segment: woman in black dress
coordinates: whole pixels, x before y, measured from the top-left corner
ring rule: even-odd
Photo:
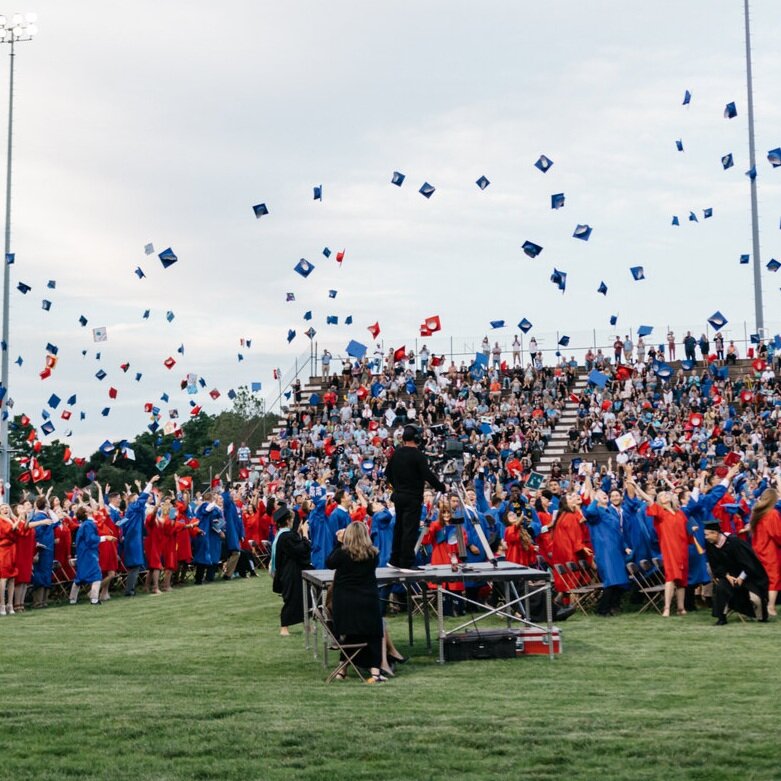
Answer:
[[[302,580],[302,571],[310,568],[311,545],[308,536],[308,525],[305,521],[296,528],[290,528],[292,514],[286,505],[282,505],[274,512],[273,519],[278,529],[273,545],[271,566],[274,592],[282,596],[283,602],[280,618],[280,635],[289,636],[288,627],[303,622],[304,616]]]
[[[369,669],[371,676],[367,682],[374,683],[388,680],[381,673],[383,634],[382,613],[375,571],[378,563],[378,550],[373,546],[366,526],[359,521],[348,525],[346,529],[337,532],[337,545],[327,559],[326,567],[336,570],[333,589],[333,613],[334,633],[338,636],[343,636],[346,644],[367,643],[366,648],[362,650],[356,659],[358,665]],[[345,671],[337,677],[345,678]]]

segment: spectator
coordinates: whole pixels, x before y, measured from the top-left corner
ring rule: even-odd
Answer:
[[[430,353],[426,345],[424,344],[419,352],[420,366],[421,373],[425,374],[428,370],[429,361],[430,357]]]
[[[497,340],[491,352],[493,368],[495,369],[499,369],[501,362],[501,349]]]
[[[717,358],[719,362],[724,363],[724,340],[723,335],[719,332],[717,332],[714,337],[714,342],[716,353]]]
[[[697,362],[696,357],[696,351],[697,341],[690,331],[688,331],[683,341],[683,343],[686,360],[692,362],[696,365]]]
[[[710,353],[710,344],[707,336],[704,332],[700,338],[698,343],[701,353],[701,358],[706,362]]]
[[[638,363],[642,364],[645,362],[645,358],[646,346],[642,336],[638,338],[637,347],[637,359]]]
[[[237,452],[237,460],[239,468],[248,468],[250,464],[251,454],[250,449],[243,440]]]
[[[676,347],[674,331],[670,330],[667,335],[668,350],[669,360],[674,361],[676,358]]]
[[[734,341],[730,341],[727,349],[726,362],[727,365],[736,365],[737,358],[739,357],[737,348],[734,343]]]
[[[625,363],[631,365],[633,362],[633,354],[634,346],[632,341],[629,335],[625,335],[623,346],[623,348]]]
[[[521,345],[518,334],[515,334],[512,344],[513,368],[521,366],[521,357],[520,353]]]
[[[331,353],[326,349],[324,349],[321,358],[322,369],[322,373],[324,378],[328,378],[330,375],[330,365],[332,357]]]

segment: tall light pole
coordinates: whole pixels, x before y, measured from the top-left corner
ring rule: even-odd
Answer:
[[[15,44],[32,40],[37,31],[35,14],[14,14],[10,19],[0,15],[0,43],[7,43],[10,47],[10,69],[6,192],[5,229],[5,252],[3,260],[3,281],[2,354],[0,384],[5,390],[5,402],[9,402],[9,354],[10,350],[9,335],[10,283],[11,223],[12,148],[14,80]],[[2,485],[4,501],[8,500],[10,489],[10,456],[8,440],[9,416],[9,407],[3,407],[5,413],[0,421],[0,478]]]
[[[750,166],[749,170],[752,226],[752,245],[755,309],[755,322],[756,332],[762,335],[764,328],[764,323],[759,232],[756,173],[756,165],[754,125],[753,85],[750,33],[749,0],[744,1],[746,60],[747,82],[747,101]]]

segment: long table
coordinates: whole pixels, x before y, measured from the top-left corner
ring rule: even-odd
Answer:
[[[413,616],[415,612],[411,592],[416,587],[420,589],[420,612],[423,616],[427,647],[431,651],[430,618],[430,589],[436,589],[436,613],[438,633],[439,663],[445,663],[444,648],[448,637],[491,617],[505,618],[508,628],[514,622],[545,631],[550,660],[554,658],[551,585],[552,577],[550,572],[525,567],[501,560],[495,568],[490,562],[471,564],[463,570],[454,573],[450,566],[427,566],[421,571],[405,572],[389,567],[376,569],[378,587],[401,583],[407,588],[409,640],[413,644]],[[307,570],[303,572],[304,625],[305,647],[317,657],[319,626],[327,620],[326,598],[328,586],[333,583],[335,572],[331,570]],[[446,590],[445,584],[455,582],[489,582],[504,585],[504,600],[501,605],[491,607],[467,598],[463,592]],[[457,626],[445,629],[444,594],[480,611]],[[546,623],[542,625],[529,621],[528,598],[541,592],[545,594]],[[328,645],[327,633],[323,631],[323,664],[327,665]]]

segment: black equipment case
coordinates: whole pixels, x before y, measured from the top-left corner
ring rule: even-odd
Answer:
[[[498,659],[516,658],[516,645],[518,638],[518,633],[507,629],[492,629],[480,632],[470,632],[448,636],[444,642],[444,657],[447,662],[471,660]]]

